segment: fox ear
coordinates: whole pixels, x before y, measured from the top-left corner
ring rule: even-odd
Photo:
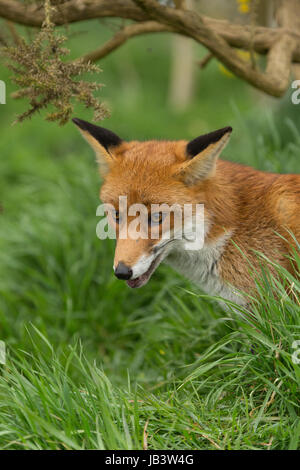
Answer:
[[[100,172],[104,177],[108,172],[111,164],[115,158],[111,152],[113,152],[113,148],[118,146],[124,141],[110,130],[92,124],[86,121],[79,119],[75,118],[71,120],[78,126],[81,133],[95,151],[100,168]]]
[[[216,161],[229,139],[232,131],[232,127],[226,127],[201,136],[189,142],[186,147],[186,155],[187,159],[180,168],[179,173],[180,177],[186,184],[190,185],[194,184],[198,181],[204,180],[214,175],[216,166]]]

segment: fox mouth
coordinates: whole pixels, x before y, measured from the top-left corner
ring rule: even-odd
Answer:
[[[139,288],[143,286],[147,283],[154,272],[155,270],[158,266],[162,258],[161,256],[157,256],[152,262],[150,266],[147,271],[138,277],[126,281],[127,285],[131,288]]]

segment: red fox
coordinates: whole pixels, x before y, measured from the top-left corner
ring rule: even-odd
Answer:
[[[117,239],[113,269],[117,278],[125,280],[130,288],[137,288],[146,284],[161,262],[165,262],[201,287],[205,292],[244,305],[245,301],[240,291],[251,292],[254,286],[254,281],[249,268],[249,261],[253,267],[260,268],[256,252],[262,252],[271,260],[283,266],[291,272],[294,268],[289,259],[290,251],[300,238],[300,175],[283,175],[259,171],[243,165],[217,159],[230,138],[232,127],[226,127],[198,137],[191,141],[125,141],[112,132],[79,119],[72,119],[96,153],[101,175],[104,180],[100,194],[101,200],[116,209],[114,216],[108,214],[110,222],[115,225]],[[187,250],[183,239],[177,239],[171,234],[168,240],[162,238],[163,212],[150,213],[151,204],[165,204],[169,205],[204,204],[204,243],[200,249]],[[136,239],[118,236],[118,226],[123,216],[119,204],[120,195],[127,196],[129,204],[142,203],[149,209],[148,224],[158,227],[159,236],[154,239],[150,237]]]

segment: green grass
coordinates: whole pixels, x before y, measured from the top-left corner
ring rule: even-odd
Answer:
[[[300,367],[292,361],[293,341],[300,338],[299,280],[292,279],[294,296],[287,297],[281,284],[276,286],[277,296],[275,300],[270,287],[275,281],[267,277],[261,279],[259,285],[260,301],[256,305],[256,322],[232,311],[224,312],[215,300],[206,296],[168,268],[162,265],[145,288],[134,291],[115,278],[112,272],[114,242],[97,240],[96,233],[99,181],[93,155],[72,124],[61,128],[43,121],[41,116],[19,126],[10,127],[14,114],[25,105],[8,100],[8,104],[0,108],[1,139],[0,144],[0,200],[3,207],[0,224],[0,339],[6,342],[8,363],[0,367],[0,449],[141,449],[147,443],[149,449],[300,449],[299,395]],[[238,80],[224,77],[213,62],[200,78],[194,101],[184,113],[176,113],[168,106],[167,97],[169,65],[167,36],[157,36],[133,41],[101,63],[104,72],[100,78],[108,86],[102,93],[112,108],[112,117],[103,124],[126,138],[192,138],[203,132],[227,125],[233,125],[234,133],[226,154],[230,159],[249,164],[261,169],[280,172],[299,172],[300,135],[298,130],[299,118],[288,98],[278,102],[263,97]],[[88,39],[82,32],[79,43],[74,35],[75,55],[99,44],[99,25],[95,22]],[[91,113],[78,109],[78,117],[90,119]],[[8,73],[1,68],[1,79],[8,80]],[[283,280],[290,275],[281,271]],[[87,29],[87,24],[73,30]],[[147,422],[147,437],[143,433]]]

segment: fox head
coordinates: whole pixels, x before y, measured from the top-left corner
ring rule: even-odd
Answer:
[[[175,250],[182,249],[184,237],[178,237],[178,232],[183,230],[182,222],[176,225],[174,212],[166,216],[167,208],[188,205],[204,204],[204,226],[206,231],[210,225],[213,217],[206,205],[209,201],[210,188],[215,176],[217,159],[229,139],[232,128],[226,127],[199,137],[189,142],[183,140],[177,141],[125,141],[111,131],[76,118],[72,120],[78,127],[83,136],[95,151],[101,175],[104,181],[100,193],[101,200],[109,207],[107,217],[110,224],[114,226],[117,240],[113,268],[117,278],[126,280],[130,288],[140,287],[146,283],[160,263]],[[146,212],[145,217],[146,223],[141,231],[144,236],[131,236],[130,231],[126,229],[126,234],[121,237],[121,226],[125,219],[127,224],[137,218],[127,210],[135,204],[142,204]],[[120,203],[120,196],[126,196],[126,209]],[[168,219],[167,234],[165,229],[166,219]]]

